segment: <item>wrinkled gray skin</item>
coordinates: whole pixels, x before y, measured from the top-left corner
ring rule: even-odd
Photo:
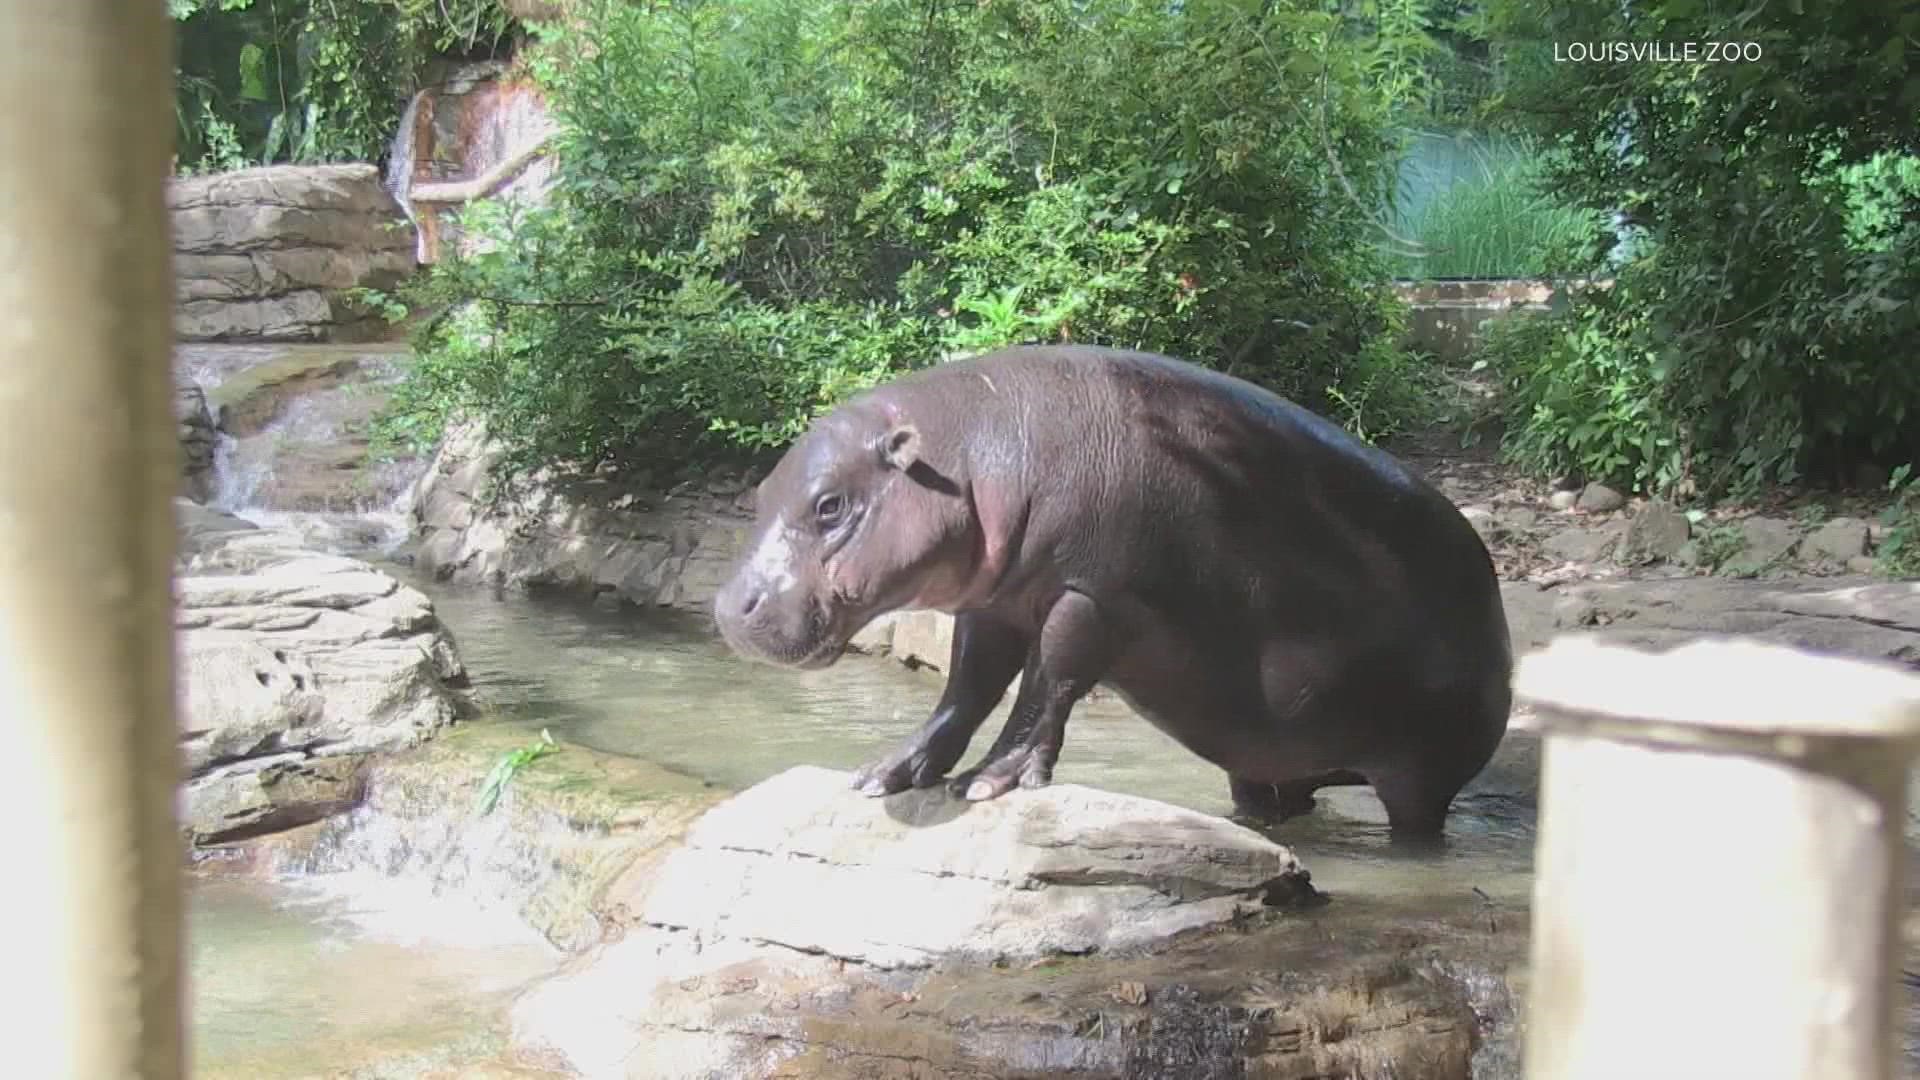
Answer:
[[[1239,380],[1164,357],[1084,347],[1023,347],[934,367],[869,391],[813,425],[758,488],[758,525],[734,575],[715,600],[718,627],[739,655],[805,669],[833,664],[852,635],[882,612],[929,607],[957,616],[946,691],[924,727],[855,778],[860,791],[879,796],[944,780],[1018,673],[1027,671],[1009,718],[982,762],[950,780],[954,793],[976,801],[1049,782],[1072,707],[1095,684],[1104,684],[1185,747],[1226,770],[1238,813],[1275,822],[1311,808],[1317,787],[1365,782],[1377,791],[1396,837],[1438,835],[1455,794],[1484,766],[1507,729],[1511,649],[1495,576],[1483,542],[1450,502],[1395,461],[1298,406]]]

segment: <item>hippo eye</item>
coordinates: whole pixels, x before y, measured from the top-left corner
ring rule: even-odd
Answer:
[[[816,502],[814,508],[817,520],[823,525],[831,526],[839,521],[844,512],[844,499],[838,494],[829,493],[821,496]]]

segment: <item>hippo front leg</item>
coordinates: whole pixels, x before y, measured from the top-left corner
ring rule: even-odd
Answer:
[[[1051,607],[1025,665],[1026,674],[1007,723],[981,764],[949,781],[949,792],[975,802],[995,798],[1017,787],[1035,788],[1049,783],[1063,743],[1065,724],[1073,707],[1103,676],[1113,652],[1110,630],[1094,601],[1084,594],[1069,590]]]
[[[861,768],[856,774],[853,787],[869,796],[884,796],[915,787],[928,787],[942,780],[963,755],[976,730],[1000,703],[1009,684],[1021,669],[1028,651],[1027,636],[1001,622],[977,613],[965,613],[955,619],[947,682],[942,697],[927,722],[913,735],[886,756]]]

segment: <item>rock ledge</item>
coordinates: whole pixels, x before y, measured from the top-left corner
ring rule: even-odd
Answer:
[[[181,797],[182,826],[191,844],[215,843],[301,825],[351,807],[360,797],[360,768],[367,755],[414,747],[454,720],[465,704],[466,676],[452,639],[424,595],[358,560],[306,551],[291,538],[182,500],[175,502],[182,533],[175,613],[181,674],[180,737],[187,778]]]

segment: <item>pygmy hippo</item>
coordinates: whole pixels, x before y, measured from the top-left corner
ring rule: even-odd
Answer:
[[[788,667],[830,666],[853,635],[879,614],[912,607],[956,615],[947,685],[928,722],[896,749],[858,772],[855,786],[876,796],[943,781],[1018,673],[1025,672],[1009,718],[983,761],[949,781],[954,794],[977,801],[1050,782],[1071,709],[1099,683],[1184,746],[1227,771],[1237,813],[1274,822],[1310,809],[1318,787],[1366,783],[1377,792],[1396,837],[1439,834],[1456,793],[1485,766],[1507,729],[1512,650],[1494,571],[1483,541],[1448,499],[1396,461],[1301,407],[1244,381],[1168,357],[1094,347],[1018,347],[918,371],[863,393],[812,425],[758,487],[758,522],[739,565],[714,602],[719,629],[737,654]]]

